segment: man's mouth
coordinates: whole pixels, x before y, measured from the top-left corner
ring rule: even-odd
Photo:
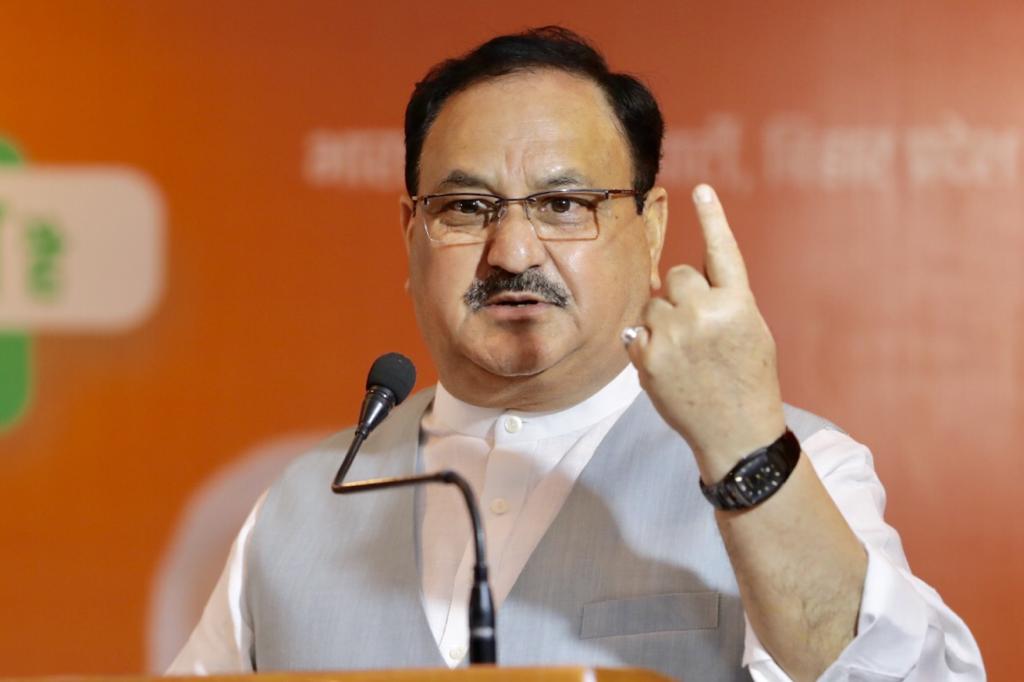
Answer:
[[[534,294],[526,292],[506,292],[490,297],[484,301],[484,306],[494,306],[515,307],[519,308],[549,303],[546,299]]]

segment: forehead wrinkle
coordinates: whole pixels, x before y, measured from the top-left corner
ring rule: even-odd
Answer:
[[[577,188],[589,187],[593,185],[593,181],[585,174],[572,168],[563,171],[559,171],[551,175],[537,183],[537,188],[544,189]]]
[[[631,185],[633,171],[631,153],[612,112],[601,112],[609,115],[593,115],[605,105],[602,98],[597,108],[587,107],[577,110],[578,116],[573,117],[574,123],[568,127],[542,128],[548,135],[525,140],[521,148],[517,150],[522,167],[522,176],[526,187],[533,191],[546,189],[595,187],[609,182],[617,186],[620,182],[617,178],[619,169],[625,172]],[[506,158],[512,151],[507,149]]]
[[[481,177],[460,169],[453,169],[434,189],[439,190],[462,189],[474,189],[483,188],[493,193],[494,189],[490,183]]]
[[[426,136],[421,162],[432,156],[449,167],[433,169],[453,176],[452,168],[459,170],[492,193],[516,193],[594,184],[632,182],[633,161],[627,138],[604,93],[592,82],[557,70],[511,75],[481,83],[453,96],[445,105]],[[468,188],[461,178],[447,186]]]

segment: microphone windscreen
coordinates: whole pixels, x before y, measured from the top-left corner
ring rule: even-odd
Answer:
[[[366,386],[367,390],[374,386],[379,386],[389,389],[396,397],[395,405],[399,404],[409,395],[416,381],[416,370],[411,360],[398,353],[388,353],[381,356],[373,363],[368,374]]]

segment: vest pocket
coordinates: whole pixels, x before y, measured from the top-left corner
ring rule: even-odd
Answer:
[[[675,593],[640,596],[589,603],[583,606],[580,638],[584,639],[671,631],[718,628],[719,596],[718,592],[704,592]]]

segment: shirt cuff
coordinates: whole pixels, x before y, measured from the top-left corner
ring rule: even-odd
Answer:
[[[911,581],[878,550],[865,546],[868,557],[868,563],[858,620],[857,635],[836,660],[819,678],[819,682],[848,679],[851,669],[870,673],[882,678],[904,679],[919,661],[925,643],[929,625],[928,606]],[[791,682],[789,677],[766,651],[747,621],[743,662],[748,667],[755,682]]]

